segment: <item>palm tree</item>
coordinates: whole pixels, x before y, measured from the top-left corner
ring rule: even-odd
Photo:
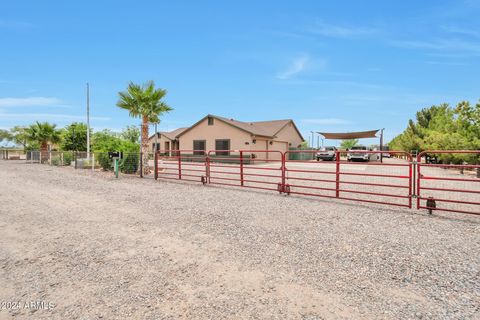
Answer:
[[[142,161],[145,175],[150,173],[150,169],[148,165],[148,157],[149,147],[148,143],[149,133],[149,123],[159,123],[161,115],[172,110],[172,108],[162,101],[168,91],[158,88],[157,90],[153,81],[149,81],[143,86],[130,82],[126,91],[119,92],[119,100],[116,105],[119,107],[128,110],[130,116],[142,119],[141,136],[141,143]]]
[[[37,122],[31,125],[25,129],[26,137],[27,140],[36,142],[40,145],[41,159],[42,161],[47,158],[48,144],[49,143],[55,144],[61,141],[60,131],[56,129],[56,125],[45,122],[41,123],[37,121]]]

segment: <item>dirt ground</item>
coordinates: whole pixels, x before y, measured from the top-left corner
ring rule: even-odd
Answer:
[[[117,180],[111,175],[14,161],[0,161],[0,319],[251,319],[480,319],[480,217],[455,214],[438,214],[431,216],[419,211],[311,198],[281,196],[274,192],[265,192],[180,182],[157,181],[123,176]]]

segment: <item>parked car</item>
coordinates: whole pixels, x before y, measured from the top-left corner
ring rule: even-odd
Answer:
[[[370,150],[367,147],[363,146],[355,146],[348,150],[349,151],[356,151],[354,152],[348,152],[347,155],[347,161],[369,161],[370,159],[371,154],[370,154],[366,152]]]
[[[317,161],[323,160],[326,161],[332,161],[336,160],[336,154],[337,148],[333,146],[329,146],[323,148],[316,153],[316,157]]]

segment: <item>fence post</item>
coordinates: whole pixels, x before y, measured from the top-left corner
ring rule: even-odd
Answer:
[[[289,151],[284,152],[286,153],[282,153],[282,158],[281,156],[282,161],[281,166],[281,189],[283,190],[285,189],[286,181],[286,167],[287,155]]]
[[[92,157],[91,159],[92,163],[91,168],[92,166],[92,171],[96,170],[95,169],[95,155],[96,154],[92,153]]]
[[[158,151],[155,151],[154,158],[154,177],[156,181],[158,178]]]
[[[339,198],[340,177],[340,157],[341,155],[339,151],[337,149],[336,154],[336,191],[336,198]]]
[[[74,164],[74,168],[77,169],[77,151],[74,151],[74,159],[75,163]]]
[[[415,169],[411,154],[408,154],[409,160],[409,207],[411,210],[412,206],[412,199],[414,195],[414,185],[413,187],[414,182],[413,182],[415,178],[414,177],[414,169]],[[412,191],[413,189],[413,193]]]
[[[178,177],[180,181],[182,177],[181,176],[181,153],[179,150],[178,155]]]
[[[244,186],[244,175],[243,168],[244,170],[243,165],[243,152],[244,151],[240,150],[240,176],[241,186]]]
[[[206,155],[205,162],[206,160],[206,180],[209,184],[211,183],[210,174],[210,162],[209,151]]]
[[[139,165],[140,171],[140,177],[143,178],[143,154],[144,153],[140,152],[140,167]],[[148,154],[147,155],[148,157]],[[148,162],[148,159],[147,160]]]
[[[416,159],[416,176],[416,189],[417,205],[417,209],[420,209],[420,200],[421,194],[420,196],[421,191],[420,187],[421,175],[421,158],[422,154],[420,153],[418,153]]]

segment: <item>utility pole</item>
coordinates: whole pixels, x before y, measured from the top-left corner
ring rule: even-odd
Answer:
[[[90,157],[90,120],[89,122],[90,115],[89,96],[89,84],[88,82],[86,83],[87,95],[86,107],[87,111],[87,159],[91,158]]]
[[[314,148],[314,133],[315,132],[311,131],[311,148]]]
[[[380,142],[380,162],[383,163],[383,140],[384,128],[381,129]]]

